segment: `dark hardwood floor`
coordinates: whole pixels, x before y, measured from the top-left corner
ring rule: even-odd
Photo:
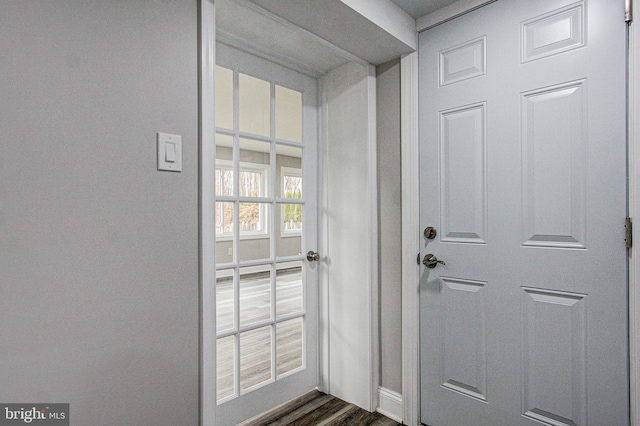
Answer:
[[[400,424],[377,413],[370,413],[354,405],[318,391],[314,391],[306,394],[269,412],[240,424],[240,426],[344,426],[348,425],[367,426],[400,426]]]

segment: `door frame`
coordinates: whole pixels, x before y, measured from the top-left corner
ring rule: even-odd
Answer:
[[[199,0],[198,32],[199,108],[198,126],[199,130],[198,144],[199,182],[198,188],[199,206],[199,263],[200,336],[199,417],[199,424],[205,426],[215,426],[216,388],[216,363],[215,266],[215,200],[213,195],[215,191],[215,44],[215,0]]]
[[[629,217],[634,218],[640,217],[640,81],[640,30],[637,22],[632,22],[629,26],[628,93],[628,135]],[[636,241],[636,248],[629,250],[629,306],[630,364],[631,426],[640,426],[640,293],[640,254],[633,252],[639,249],[640,237],[640,221],[633,230],[632,239]],[[640,5],[639,1],[633,0],[632,6]]]
[[[215,148],[215,110],[216,21],[215,0],[198,0],[198,76],[199,114],[198,118],[199,212],[199,274],[200,326],[199,425],[215,426],[216,408],[216,373],[215,260],[214,214],[215,210],[214,194]],[[368,346],[365,350],[369,353],[371,367],[368,375],[365,379],[371,386],[366,392],[364,405],[372,411],[377,408],[377,387],[379,380],[379,330],[377,324],[377,233],[367,232],[372,235],[366,249],[367,262],[369,273],[365,283],[370,291],[369,312]],[[329,276],[328,267],[320,262],[319,267],[319,368],[318,389],[329,393],[331,384],[329,371],[330,363],[328,338],[329,332],[328,282]],[[367,112],[368,128],[367,146],[374,147],[367,157],[368,170],[367,185],[369,195],[376,184],[375,127],[375,79],[372,67],[364,61],[332,44],[310,33],[317,41],[329,46],[339,56],[350,62],[368,68],[370,75],[368,79],[367,105],[360,105]],[[321,211],[326,205],[326,192],[325,179],[328,117],[322,115],[327,102],[322,74],[311,77],[318,77],[318,115],[319,207]],[[377,228],[377,197],[370,196],[366,208],[369,215],[368,227],[374,232]],[[257,55],[307,75],[308,70],[277,56],[273,57],[266,52],[260,51]],[[326,220],[319,216],[318,247],[328,255]],[[291,28],[300,28],[256,7],[263,14]],[[244,0],[236,0],[243,4],[252,5]]]
[[[420,250],[418,216],[414,213],[419,210],[419,177],[418,154],[419,150],[418,127],[418,51],[403,57],[401,63],[401,114],[402,130],[401,145],[402,157],[401,161],[402,209],[402,247],[403,252],[402,275],[402,357],[403,401],[404,423],[409,426],[420,426],[419,339],[419,309],[417,300],[419,281],[419,267],[415,259]],[[640,217],[640,30],[633,21],[629,26],[628,93],[628,212],[630,218]],[[640,426],[640,256],[630,249],[628,262],[629,291],[630,411],[631,426]],[[441,16],[439,22],[429,22],[431,27],[477,8],[470,7],[464,11],[458,10],[456,16]],[[636,250],[640,249],[640,219],[636,219],[638,223],[633,231],[632,239],[636,241]],[[633,6],[640,4],[640,0],[630,0]]]
[[[403,421],[406,426],[420,426],[420,372],[419,333],[419,319],[419,264],[415,261],[420,252],[419,225],[419,188],[419,163],[418,62],[418,51],[401,57],[400,71],[401,75],[401,212],[402,281],[402,385]]]

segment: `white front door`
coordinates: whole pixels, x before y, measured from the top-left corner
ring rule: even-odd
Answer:
[[[315,79],[218,43],[217,49],[216,86],[216,173],[215,181],[216,283],[217,400],[205,403],[217,403],[216,426],[230,426],[270,409],[318,386],[318,282],[316,261],[307,259],[306,252],[317,250],[317,84]]]
[[[599,425],[625,425],[629,424],[627,289],[627,255],[624,240],[626,205],[625,29],[623,1],[509,0],[499,1],[422,33],[419,44],[420,101],[421,228],[434,227],[435,237],[422,239],[421,260],[430,253],[445,263],[421,269],[421,421],[428,426]]]

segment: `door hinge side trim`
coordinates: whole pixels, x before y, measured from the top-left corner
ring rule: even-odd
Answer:
[[[625,242],[626,248],[631,248],[632,246],[632,222],[630,217],[625,218]]]
[[[631,23],[633,19],[632,6],[632,0],[625,0],[625,22],[627,23]]]

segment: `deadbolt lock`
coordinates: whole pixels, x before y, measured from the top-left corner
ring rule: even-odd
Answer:
[[[433,239],[436,237],[437,233],[436,229],[433,227],[429,226],[424,229],[424,237],[427,239]]]

